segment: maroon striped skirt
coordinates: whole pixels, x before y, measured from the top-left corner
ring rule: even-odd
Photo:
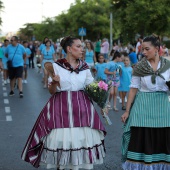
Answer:
[[[42,159],[42,155],[47,149],[50,153],[45,156],[52,155],[55,153],[56,159],[55,163],[57,167],[64,166],[68,166],[74,163],[70,160],[75,160],[72,158],[68,159],[68,161],[60,161],[60,157],[62,160],[62,154],[61,150],[64,150],[64,148],[56,148],[58,147],[52,148],[47,148],[48,146],[46,142],[48,140],[48,136],[52,137],[51,132],[57,129],[64,129],[68,128],[72,130],[76,128],[87,128],[84,130],[89,132],[85,135],[88,139],[88,134],[93,133],[93,129],[94,130],[99,133],[99,137],[102,134],[103,137],[100,137],[101,141],[94,141],[92,146],[81,146],[79,145],[77,149],[76,146],[65,149],[69,152],[75,149],[80,152],[80,149],[85,151],[81,154],[85,154],[83,160],[81,156],[81,162],[77,161],[77,166],[81,166],[78,164],[95,164],[98,158],[100,160],[104,156],[103,152],[104,148],[104,135],[106,135],[105,129],[92,103],[87,95],[82,91],[64,91],[60,92],[54,94],[49,100],[44,107],[39,116],[29,136],[22,154],[22,159],[32,164],[33,166],[38,167]],[[44,153],[43,156],[43,160],[45,160],[44,157]],[[49,162],[43,162],[47,164]],[[88,130],[92,129],[92,131]],[[56,137],[56,141],[58,140]]]

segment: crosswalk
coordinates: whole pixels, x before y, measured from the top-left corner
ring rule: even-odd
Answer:
[[[1,89],[2,89],[0,94],[3,96],[0,96],[4,99],[1,101],[0,100],[0,105],[2,105],[1,108],[2,108],[2,112],[0,114],[1,114],[0,119],[0,121],[6,121],[8,122],[12,121],[12,118],[10,106],[10,102],[8,96],[7,87],[4,86],[3,81],[3,74],[1,74],[1,85],[2,83]]]

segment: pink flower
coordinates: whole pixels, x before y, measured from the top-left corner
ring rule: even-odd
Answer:
[[[107,91],[108,89],[108,84],[107,84],[103,81],[99,81],[98,86],[99,88],[104,90]]]

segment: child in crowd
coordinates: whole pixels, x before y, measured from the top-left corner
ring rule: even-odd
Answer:
[[[100,62],[95,65],[96,74],[96,78],[97,80],[101,80],[106,81],[107,77],[105,73],[104,73],[107,63],[105,63],[105,59],[103,54],[98,54],[98,61]]]
[[[23,65],[27,65],[24,67],[23,74],[23,83],[27,83],[27,71],[29,63],[29,58],[31,54],[31,51],[28,47],[28,42],[27,41],[23,41],[23,45],[25,48],[26,54],[27,60],[26,58],[26,63]]]
[[[118,111],[117,106],[116,108],[117,98],[117,94],[120,78],[120,72],[121,68],[117,65],[117,62],[120,62],[121,58],[121,56],[119,52],[115,52],[113,58],[111,62],[110,60],[109,64],[108,62],[105,70],[105,74],[107,75],[107,79],[112,81],[113,85],[111,88],[109,99],[108,107],[111,108],[110,102],[113,96],[113,102],[114,103],[113,107],[114,105],[113,109],[114,111]]]
[[[121,68],[124,67],[124,56],[127,56],[127,53],[125,52],[124,53],[121,53],[121,57],[119,62],[117,62],[117,65]],[[122,103],[122,92],[121,91],[120,92],[118,87],[119,95],[117,96],[119,100],[119,103]],[[121,80],[120,80],[121,81]],[[121,82],[120,82],[121,83]],[[126,100],[127,100],[127,99]]]
[[[120,79],[120,81],[119,91],[121,91],[122,95],[121,94],[122,99],[122,110],[126,110],[125,103],[125,98],[128,91],[129,93],[130,87],[129,88],[131,80],[132,74],[132,67],[130,65],[130,60],[128,56],[125,56],[124,59],[124,65],[126,66],[122,67]]]

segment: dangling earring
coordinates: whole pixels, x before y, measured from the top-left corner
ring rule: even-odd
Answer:
[[[157,56],[157,52],[155,52],[155,56]]]

